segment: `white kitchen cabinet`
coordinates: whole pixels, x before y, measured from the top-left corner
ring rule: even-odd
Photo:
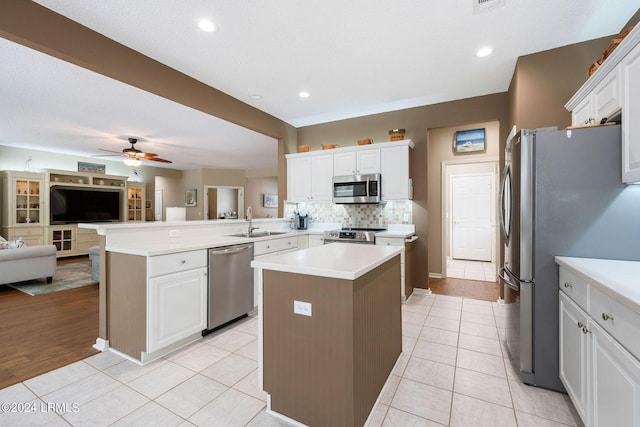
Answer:
[[[588,385],[589,369],[588,362],[590,347],[588,328],[588,315],[575,304],[564,292],[560,292],[559,305],[560,309],[559,328],[559,347],[560,355],[559,372],[560,378],[572,400],[579,415],[588,426],[589,412],[589,393]]]
[[[308,246],[309,248],[318,246],[322,246],[324,243],[324,238],[323,234],[310,234],[308,237],[309,242]]]
[[[622,181],[625,183],[640,182],[640,120],[637,119],[640,117],[640,43],[626,56],[621,65],[624,97],[623,106],[622,143]]]
[[[620,75],[621,67],[618,66],[606,75],[598,84],[572,111],[572,125],[579,125],[600,123],[602,119],[610,118],[615,115],[621,110],[622,104],[621,80]]]
[[[152,353],[202,331],[207,328],[207,294],[208,290],[207,279],[207,250],[198,250],[148,257],[147,314],[147,353]]]
[[[307,236],[290,236],[288,237],[283,237],[275,239],[266,240],[262,240],[254,242],[254,260],[269,256],[290,252],[304,248],[299,247],[302,238]],[[258,270],[254,269],[254,304],[258,305],[258,289],[259,283]]]
[[[347,151],[334,154],[333,158],[334,164],[334,176],[338,176],[355,175],[380,173],[381,160],[380,157],[380,149],[370,149],[362,150]]]
[[[291,202],[326,201],[331,201],[332,197],[333,157],[331,154],[314,155],[305,156],[299,156],[287,159],[287,200]]]
[[[409,145],[400,145],[396,147],[381,148],[381,171],[382,189],[381,196],[383,200],[407,200],[412,198],[412,183],[410,178]]]
[[[156,277],[149,279],[148,332],[147,352],[151,353],[168,346],[203,330],[207,328],[207,267],[203,267],[195,269]]]
[[[406,265],[405,260],[406,252],[404,248],[405,247],[405,239],[401,237],[376,237],[375,242],[376,246],[377,245],[399,246],[403,247],[401,254],[401,280],[400,287],[401,301],[405,302],[408,297],[406,290],[406,280],[405,267]]]
[[[559,296],[560,322],[559,326],[560,352],[560,378],[585,425],[589,427],[622,426],[640,427],[640,362],[637,358],[640,353],[640,345],[637,341],[640,313],[620,301],[619,297],[614,298],[605,290],[609,284],[600,275],[597,283],[578,271],[571,271],[560,265]]]

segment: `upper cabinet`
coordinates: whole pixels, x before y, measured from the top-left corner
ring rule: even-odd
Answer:
[[[380,143],[373,145],[347,147],[321,151],[290,154],[286,155],[287,161],[287,198],[288,202],[332,201],[333,185],[332,180],[333,176],[358,175],[380,173],[382,184],[382,200],[406,200],[412,198],[412,188],[409,170],[409,153],[415,144],[410,140]]]
[[[637,119],[640,117],[640,43],[624,59],[621,65],[621,72],[623,84],[623,91],[624,95],[623,102],[622,150],[622,176],[623,182],[628,183],[640,181],[640,120]]]
[[[358,151],[349,151],[333,154],[333,162],[334,176],[357,175],[381,173],[381,168],[380,149],[376,148],[377,149],[362,149]]]
[[[314,153],[311,155],[296,155],[296,157],[287,158],[287,185],[288,201],[293,202],[324,201],[331,201],[332,197],[333,158],[332,154],[318,154]]]
[[[564,107],[572,113],[572,125],[596,124],[607,118],[616,117],[621,111],[622,123],[622,183],[640,182],[640,122],[634,119],[640,111],[640,25],[637,25],[569,101]]]

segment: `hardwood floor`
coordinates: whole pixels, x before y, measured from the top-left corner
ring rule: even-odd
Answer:
[[[5,285],[0,285],[0,389],[85,358],[98,352],[92,347],[98,334],[98,285],[94,285],[37,296],[31,296]],[[58,265],[78,261],[78,259],[59,260]]]
[[[500,285],[496,282],[491,282],[452,278],[439,279],[429,278],[429,287],[433,293],[437,294],[466,297],[494,302],[497,301],[500,295]]]

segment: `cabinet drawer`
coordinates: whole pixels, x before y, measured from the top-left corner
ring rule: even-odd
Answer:
[[[624,347],[637,358],[640,358],[640,340],[638,340],[638,325],[640,325],[640,315],[595,287],[591,287],[590,292],[590,302],[591,308],[589,311],[590,316],[604,329],[608,332]]]
[[[15,228],[10,230],[9,234],[6,238],[9,240],[14,240],[20,237],[26,238],[29,237],[43,237],[44,232],[42,227],[38,228],[28,228]]]
[[[193,251],[164,255],[150,257],[148,263],[149,273],[149,277],[153,277],[166,274],[174,273],[207,266],[207,250],[199,250],[197,251]]]
[[[384,237],[376,237],[375,242],[376,245],[399,246],[405,247],[405,243],[404,238]],[[401,251],[401,263],[405,263],[405,251]]]
[[[559,288],[568,296],[580,307],[586,311],[589,309],[588,288],[589,286],[587,282],[572,272],[566,269],[561,267],[559,273]]]
[[[254,242],[254,256],[264,255],[284,250],[293,249],[298,247],[297,236],[285,238],[260,241]]]

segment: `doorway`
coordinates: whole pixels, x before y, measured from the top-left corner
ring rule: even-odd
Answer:
[[[204,207],[204,219],[240,219],[244,218],[244,187],[224,186],[204,186]]]
[[[499,231],[497,227],[498,159],[485,159],[475,161],[444,161],[442,169],[442,216],[444,220],[442,224],[442,266],[443,278],[451,277],[495,282],[498,260]]]

